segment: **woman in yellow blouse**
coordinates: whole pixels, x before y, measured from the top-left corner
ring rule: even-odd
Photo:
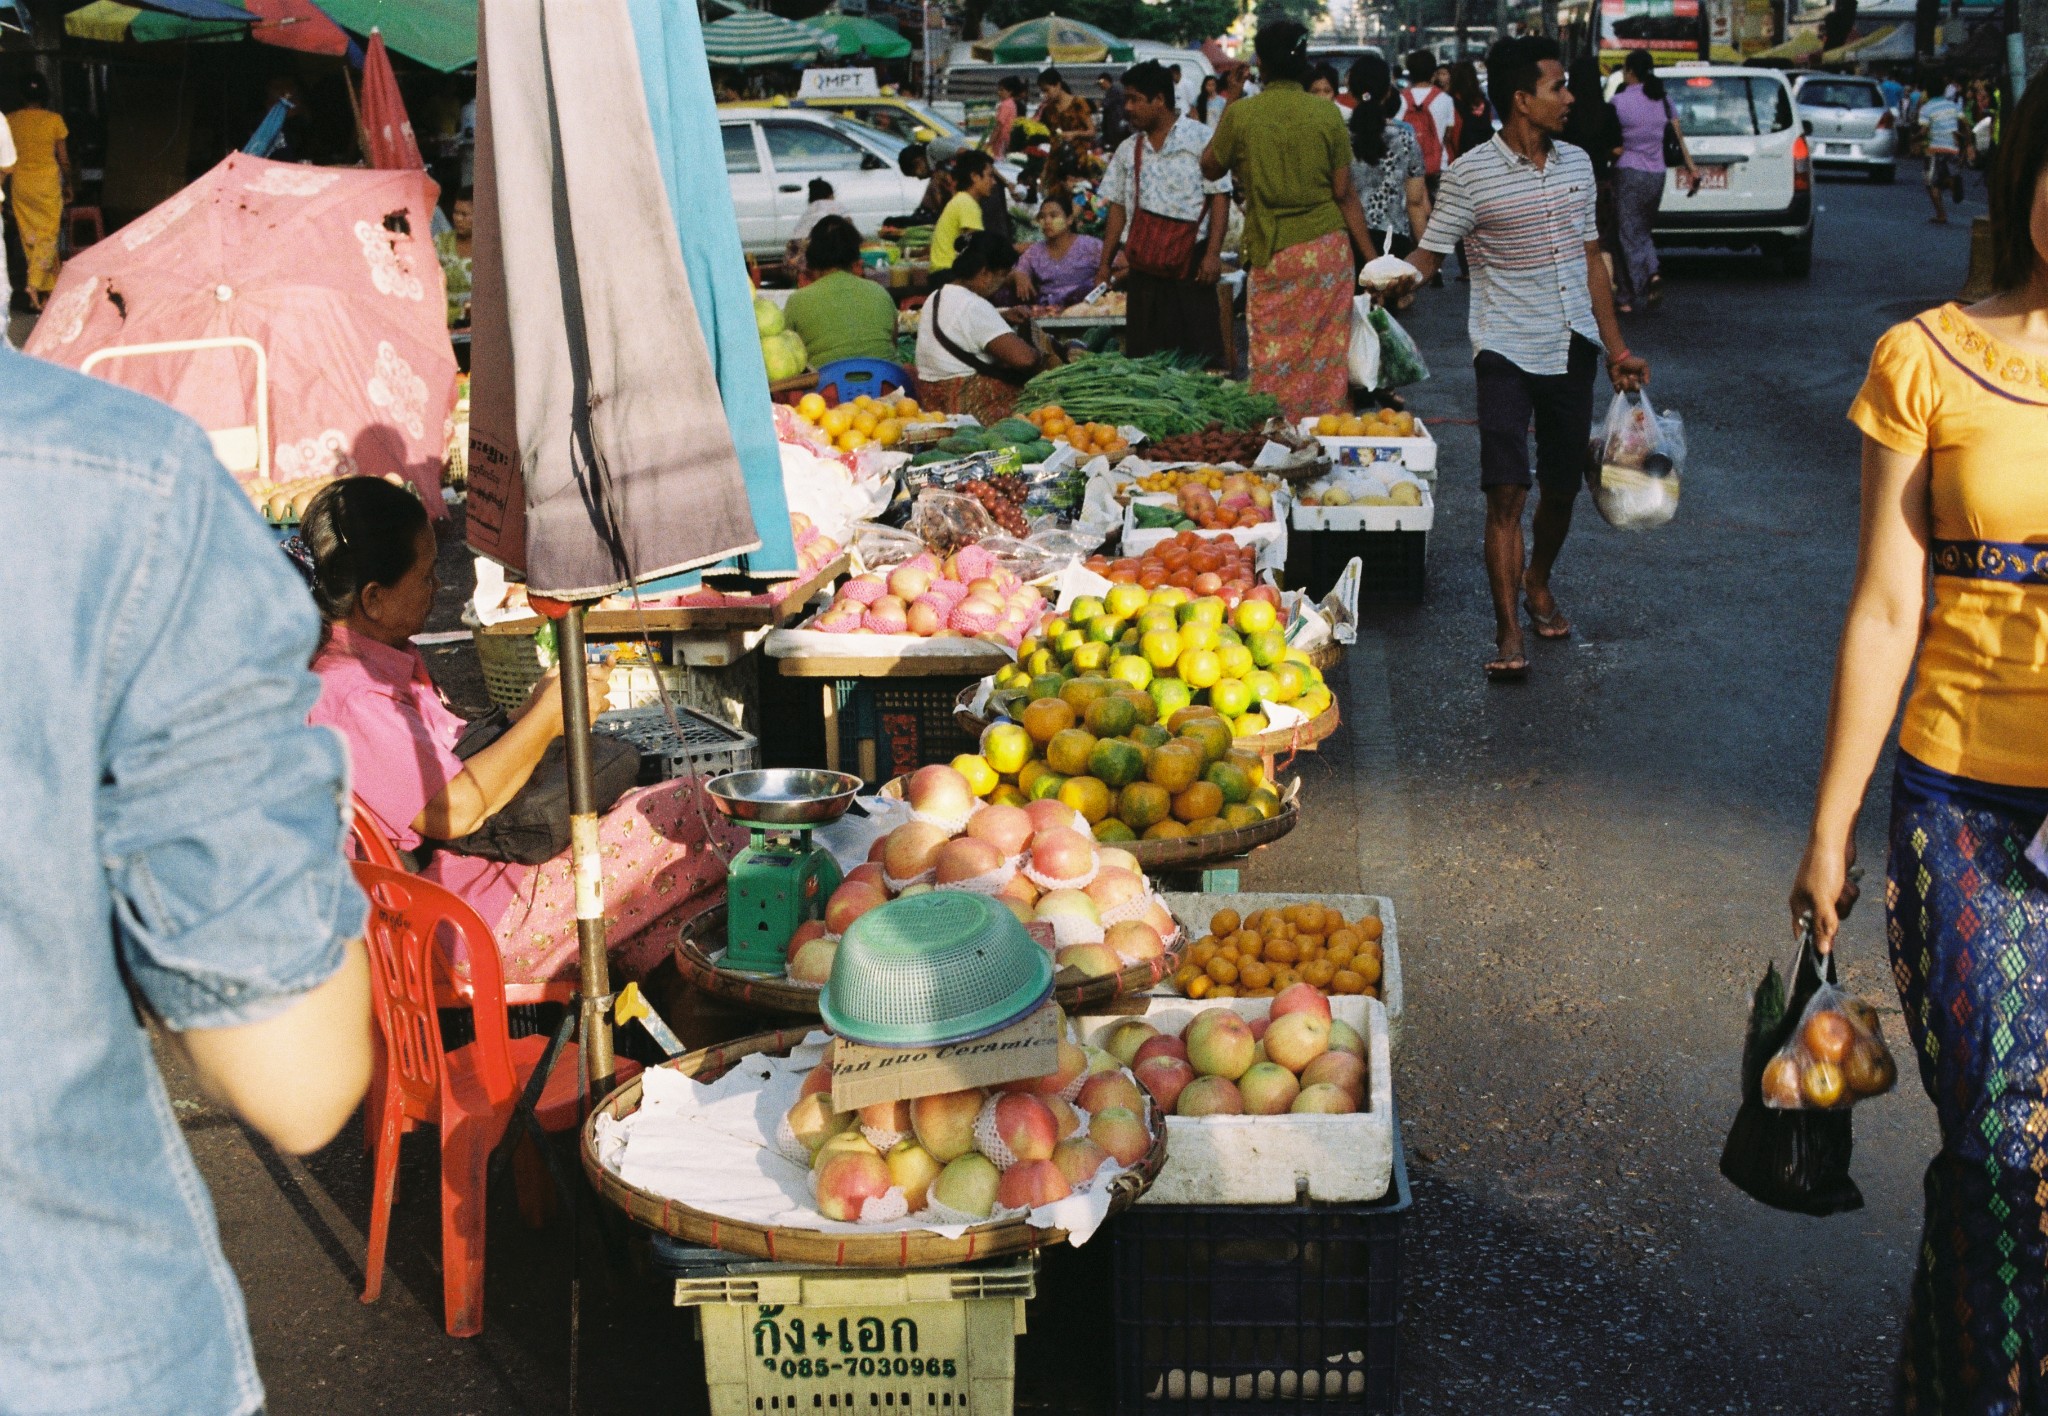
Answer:
[[[1857,575],[1840,646],[1816,811],[1790,903],[1795,919],[1809,914],[1824,949],[1856,893],[1849,881],[1856,816],[1910,672],[1891,795],[1886,913],[1891,962],[1925,1087],[1937,1107],[1944,1143],[1925,1174],[1925,1223],[1899,1376],[1899,1411],[1962,1416],[2048,1411],[2048,951],[2048,855],[2036,841],[2048,816],[2048,75],[2041,76],[2019,106],[1992,181],[1996,296],[1966,309],[1950,303],[1885,333],[1850,417],[1864,433],[1862,526]]]
[[[67,147],[68,129],[62,117],[47,107],[47,84],[40,75],[30,75],[23,83],[24,106],[5,115],[18,156],[11,178],[10,197],[27,264],[27,288],[32,308],[39,309],[56,284],[59,267],[59,236],[64,211],[71,199],[71,173]]]

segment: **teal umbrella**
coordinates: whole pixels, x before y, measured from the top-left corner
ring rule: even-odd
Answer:
[[[704,46],[710,66],[740,68],[810,63],[837,47],[835,38],[819,30],[763,12],[748,11],[712,23],[702,28]]]
[[[893,60],[907,57],[912,51],[912,44],[893,28],[870,19],[833,13],[816,16],[803,22],[807,26],[833,36],[838,42],[837,54],[841,59],[864,57],[874,60]]]

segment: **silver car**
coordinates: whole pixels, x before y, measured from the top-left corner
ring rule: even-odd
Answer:
[[[1816,168],[1862,171],[1876,182],[1892,182],[1897,151],[1897,120],[1877,82],[1865,78],[1829,75],[1811,75],[1797,79],[1794,92],[1798,112],[1811,143]]]

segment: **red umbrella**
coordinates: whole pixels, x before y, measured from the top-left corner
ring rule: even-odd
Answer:
[[[242,0],[244,7],[252,14],[260,17],[250,30],[251,38],[270,45],[315,54],[339,56],[348,53],[349,36],[310,0]]]
[[[403,474],[417,486],[431,511],[442,515],[441,476],[458,372],[445,327],[445,286],[428,225],[436,188],[424,172],[322,168],[275,162],[236,153],[157,208],[70,260],[27,346],[28,353],[75,368],[101,348],[233,336],[254,339],[267,354],[272,477],[279,480],[316,473]],[[226,349],[122,358],[102,366],[102,376],[163,400],[212,430],[255,425],[253,361]]]
[[[425,168],[381,32],[373,29],[366,50],[362,81],[361,114],[371,167],[382,169],[421,169]]]

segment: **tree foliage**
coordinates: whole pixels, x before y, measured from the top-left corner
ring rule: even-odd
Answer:
[[[1256,23],[1260,26],[1283,19],[1295,20],[1312,31],[1319,25],[1326,13],[1326,0],[1258,0],[1254,13]]]

